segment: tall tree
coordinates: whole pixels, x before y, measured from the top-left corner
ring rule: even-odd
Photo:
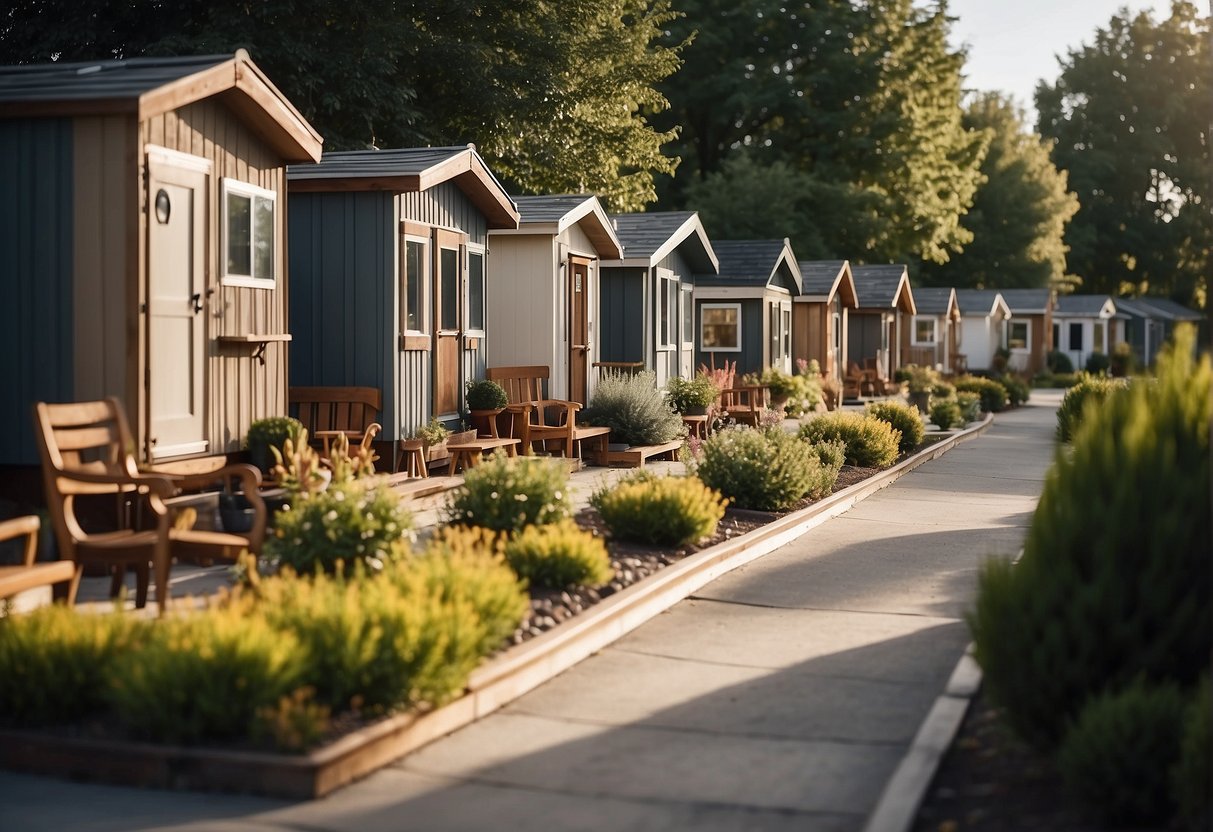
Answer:
[[[680,174],[663,190],[676,201],[687,201],[689,182],[713,174],[730,154],[747,151],[760,165],[778,160],[809,176],[815,192],[810,202],[826,207],[811,219],[831,255],[871,261],[943,262],[970,239],[958,220],[970,203],[980,175],[977,168],[985,150],[986,134],[965,129],[961,123],[960,73],[964,53],[949,50],[946,0],[924,7],[909,0],[830,0],[781,4],[778,0],[677,0],[686,17],[670,30],[676,39],[695,26],[695,39],[683,54],[685,66],[662,86],[672,105],[660,124],[681,124],[684,131],[675,147],[685,155]],[[731,29],[749,21],[755,25],[743,34]]]
[[[1082,205],[1066,231],[1070,269],[1082,278],[1084,290],[1128,294],[1149,293],[1167,295],[1182,303],[1203,307],[1207,304],[1208,272],[1213,263],[1213,223],[1210,210],[1212,167],[1206,129],[1213,119],[1213,62],[1210,58],[1210,25],[1189,2],[1174,2],[1169,18],[1157,23],[1149,13],[1114,15],[1106,28],[1097,29],[1093,43],[1069,52],[1056,83],[1039,85],[1036,95],[1040,133],[1053,142],[1053,160],[1066,173]]]
[[[525,192],[598,192],[615,210],[638,210],[655,198],[653,175],[672,172],[678,160],[660,152],[674,133],[655,130],[646,118],[666,105],[655,85],[678,67],[677,46],[656,43],[672,14],[668,0],[404,0],[144,0],[20,0],[0,16],[0,62],[11,63],[157,55],[223,53],[243,46],[326,139],[326,149],[475,143],[512,188]]]
[[[991,144],[980,168],[984,180],[976,192],[972,208],[961,218],[961,226],[973,236],[962,252],[943,264],[925,266],[916,277],[923,285],[979,288],[1026,288],[1055,287],[1066,283],[1066,248],[1063,242],[1064,227],[1078,209],[1078,198],[1067,190],[1066,174],[1057,170],[1050,157],[1048,145],[1024,127],[1022,114],[1009,99],[996,91],[975,96],[967,105],[963,124],[967,129],[991,134]]]

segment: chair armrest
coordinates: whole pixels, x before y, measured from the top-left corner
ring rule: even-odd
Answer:
[[[40,518],[35,515],[27,515],[0,522],[0,541],[6,541],[25,535],[26,539],[24,555],[24,566],[29,567],[34,565],[36,553],[36,544],[37,534],[41,526]]]
[[[55,477],[79,483],[113,487],[114,492],[121,491],[123,486],[145,489],[150,493],[162,499],[170,497],[175,493],[176,488],[170,475],[141,473],[114,475],[58,469],[54,472]],[[97,493],[112,493],[108,489]]]

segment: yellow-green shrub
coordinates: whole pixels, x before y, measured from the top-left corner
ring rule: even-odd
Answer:
[[[820,414],[803,425],[799,432],[800,438],[812,443],[827,441],[842,441],[846,447],[846,462],[854,466],[882,468],[890,466],[896,461],[902,433],[887,422],[866,414],[848,411],[834,411],[824,414]]]
[[[1097,408],[1110,396],[1127,389],[1128,383],[1125,379],[1083,375],[1079,382],[1069,388],[1064,395],[1057,413],[1057,437],[1064,442],[1069,442],[1073,437],[1089,408]]]
[[[722,494],[738,507],[766,511],[780,511],[791,507],[808,492],[820,467],[818,460],[806,444],[778,428],[756,429],[745,427],[730,427],[716,432],[702,444],[700,459],[693,464],[693,472],[704,484]]]
[[[698,541],[715,533],[719,521],[724,515],[728,500],[695,477],[657,476],[642,470],[621,480],[614,486],[598,490],[591,496],[590,503],[599,512],[614,538],[670,546],[680,546]]]
[[[865,413],[887,423],[901,433],[898,448],[900,453],[905,454],[915,449],[922,443],[925,433],[922,416],[915,406],[897,401],[870,402],[865,409]]]
[[[498,531],[517,531],[529,525],[553,523],[568,516],[567,484],[568,472],[564,464],[545,459],[509,457],[497,450],[492,456],[464,473],[464,484],[452,491],[445,512],[447,522],[454,525],[476,526]]]
[[[608,553],[602,540],[581,529],[569,518],[558,523],[541,526],[530,526],[512,536],[505,544],[505,557],[514,571],[535,586],[561,588],[577,585],[598,586],[610,580],[613,575]]]

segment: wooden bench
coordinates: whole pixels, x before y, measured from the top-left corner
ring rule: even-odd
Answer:
[[[609,439],[609,428],[576,425],[576,414],[582,407],[581,403],[546,398],[550,372],[547,366],[487,367],[486,378],[500,384],[506,391],[509,402],[504,415],[508,421],[508,435],[521,441],[523,454],[532,454],[533,444],[539,442],[546,451],[554,447],[568,458],[580,456],[580,444],[586,440],[592,440],[602,454]]]
[[[599,457],[601,465],[619,465],[639,468],[643,468],[646,461],[653,459],[677,460],[677,455],[683,443],[680,439],[660,444],[643,446],[633,446],[623,451],[606,451]]]
[[[377,387],[290,387],[288,397],[290,407],[313,441],[321,443],[323,456],[328,457],[332,441],[344,434],[350,443],[368,447],[381,430],[381,425],[376,421],[382,405],[382,393]]]
[[[484,453],[499,448],[504,448],[508,456],[513,457],[517,455],[516,448],[521,442],[516,438],[500,438],[486,437],[456,444],[448,444],[447,448],[450,453],[449,468],[449,474],[453,475],[459,472],[460,468],[464,470],[474,467],[481,459]]]
[[[768,387],[759,385],[740,385],[721,391],[721,405],[723,413],[740,424],[746,424],[756,427],[760,424],[766,410]]]
[[[75,563],[69,559],[39,563],[35,562],[37,536],[41,525],[38,516],[29,515],[0,522],[0,541],[11,540],[21,536],[27,537],[24,548],[23,564],[0,566],[0,599],[8,598],[30,589],[62,583],[68,583],[67,598],[68,605],[74,603],[78,582]]]

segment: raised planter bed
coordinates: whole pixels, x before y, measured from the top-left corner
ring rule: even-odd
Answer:
[[[960,442],[984,431],[992,422],[988,418],[935,443],[886,470],[743,535],[695,553],[614,594],[558,626],[495,656],[470,675],[464,697],[430,712],[410,712],[387,717],[304,755],[294,755],[92,739],[21,730],[0,730],[0,768],[50,776],[154,788],[243,792],[294,799],[319,798],[426,744],[495,711],[610,644],[720,576],[787,544],[812,528],[845,511],[923,463],[941,456]]]

